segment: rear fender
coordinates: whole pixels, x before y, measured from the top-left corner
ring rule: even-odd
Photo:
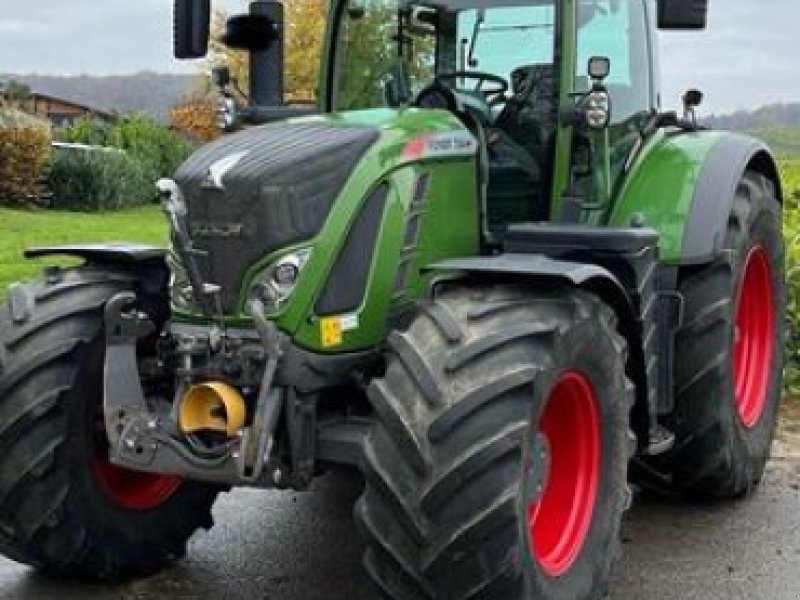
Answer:
[[[778,169],[767,147],[759,141],[746,136],[725,132],[700,131],[691,133],[681,132],[658,133],[645,147],[631,168],[608,223],[614,227],[626,227],[635,221],[659,231],[660,262],[669,265],[703,264],[713,260],[721,250],[727,228],[727,222],[737,186],[746,170],[756,170],[769,179],[775,187],[777,198],[781,197]]]

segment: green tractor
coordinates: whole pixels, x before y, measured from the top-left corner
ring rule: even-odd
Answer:
[[[223,42],[251,53],[248,104],[239,106],[225,68],[214,72],[221,91],[220,124],[233,132],[198,150],[171,179],[158,182],[173,241],[169,250],[124,244],[29,249],[27,256],[74,255],[85,261],[79,268],[47,268],[39,281],[12,286],[0,313],[0,548],[5,555],[49,573],[117,578],[149,573],[181,555],[195,530],[212,526],[211,508],[218,493],[236,486],[304,490],[322,473],[358,467],[366,483],[354,515],[365,545],[364,564],[381,597],[395,599],[595,599],[607,594],[623,513],[631,502],[633,485],[661,494],[729,498],[744,496],[760,482],[768,456],[780,399],[785,297],[780,185],[774,159],[759,141],[698,126],[699,91],[686,93],[682,115],[660,109],[657,30],[705,28],[706,0],[331,0],[316,107],[285,105],[282,91],[283,8],[262,0],[228,21]],[[210,0],[176,0],[176,56],[201,58],[208,48]]]

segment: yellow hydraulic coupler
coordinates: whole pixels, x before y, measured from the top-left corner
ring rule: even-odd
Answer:
[[[178,426],[185,435],[202,431],[212,431],[224,434],[229,438],[233,438],[244,425],[246,417],[246,407],[245,400],[237,389],[223,382],[204,382],[190,387],[181,400],[178,412]]]

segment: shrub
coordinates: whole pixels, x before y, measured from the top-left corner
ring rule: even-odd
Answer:
[[[208,142],[218,137],[220,133],[217,125],[216,106],[210,95],[200,90],[195,90],[184,95],[178,104],[170,108],[170,120],[171,126],[189,138],[198,142]]]
[[[0,201],[18,204],[31,204],[38,201],[40,186],[50,155],[51,129],[47,122],[27,115],[15,109],[0,107]]]
[[[188,156],[192,149],[192,145],[178,133],[144,114],[138,113],[123,117],[111,124],[89,118],[82,118],[59,132],[59,138],[66,142],[111,147],[123,150],[134,159],[139,162],[149,175],[154,183],[161,177],[169,177]]]
[[[787,165],[784,169],[785,200],[784,215],[784,229],[787,247],[787,269],[786,278],[788,289],[788,314],[786,388],[789,395],[800,398],[800,171],[796,162],[793,169]]]
[[[155,195],[154,182],[150,175],[137,160],[122,151],[116,150],[84,150],[63,149],[55,151],[49,182],[54,197],[53,206],[60,209],[77,210],[108,210],[144,204],[152,200]]]
[[[109,131],[112,125],[102,120],[93,118],[88,116],[84,116],[70,124],[57,130],[55,136],[58,140],[68,143],[83,144],[95,146],[104,146],[108,145]]]
[[[180,164],[185,161],[192,149],[191,144],[174,131],[151,118],[141,114],[134,114],[120,119],[110,129],[108,133],[108,145],[124,150],[133,158],[140,163],[152,180],[153,184],[162,177],[171,177]]]
[[[88,151],[62,150],[56,153],[50,183],[55,200],[54,207],[86,210],[103,210],[147,203],[157,199],[155,184],[158,179],[171,176],[192,150],[192,146],[178,134],[153,119],[142,114],[133,114],[110,124],[88,118],[82,118],[58,133],[65,142],[109,147],[109,151],[95,150]]]

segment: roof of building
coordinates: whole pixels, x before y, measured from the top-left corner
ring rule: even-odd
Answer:
[[[111,112],[101,109],[83,104],[75,101],[52,95],[46,94],[40,92],[32,91],[31,96],[35,99],[39,99],[58,103],[69,106],[82,111],[93,114],[105,119],[111,120],[115,118],[115,115]]]

